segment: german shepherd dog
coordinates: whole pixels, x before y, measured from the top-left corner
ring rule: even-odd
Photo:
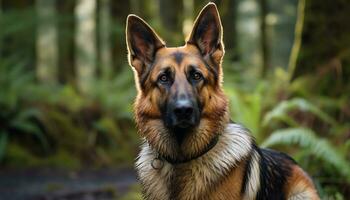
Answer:
[[[221,64],[224,53],[222,26],[217,8],[214,3],[209,3],[202,10],[196,20],[192,31],[184,46],[172,48],[167,47],[162,40],[145,21],[135,15],[128,15],[126,32],[129,62],[135,72],[135,80],[138,92],[135,104],[135,118],[139,132],[144,140],[141,150],[136,162],[139,179],[142,185],[144,198],[152,200],[187,200],[218,199],[222,200],[245,199],[266,199],[270,200],[289,199],[320,199],[310,178],[290,157],[282,153],[257,147],[252,137],[247,129],[230,121],[228,109],[228,101],[222,90],[222,84],[223,74]]]

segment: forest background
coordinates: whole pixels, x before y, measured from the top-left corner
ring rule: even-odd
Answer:
[[[123,189],[117,190],[115,185],[100,185],[70,190],[65,181],[57,183],[47,174],[65,173],[81,182],[78,172],[97,173],[96,171],[110,169],[112,173],[127,169],[133,173],[133,163],[139,149],[140,140],[135,129],[132,111],[133,100],[136,93],[132,71],[128,65],[124,31],[127,14],[137,14],[148,22],[170,46],[182,45],[192,26],[194,18],[208,1],[189,0],[5,0],[0,0],[0,178],[0,191],[19,185],[12,179],[27,177],[21,187],[9,189],[19,193],[44,175],[48,180],[46,185],[27,194],[56,195],[57,199],[87,193],[93,196],[104,195],[113,198],[140,199],[139,188],[133,175]],[[226,52],[223,66],[224,72],[224,89],[230,100],[231,119],[250,128],[259,145],[288,152],[312,177],[323,199],[350,199],[350,14],[350,3],[346,0],[216,0],[222,19]],[[42,171],[48,172],[42,176]]]

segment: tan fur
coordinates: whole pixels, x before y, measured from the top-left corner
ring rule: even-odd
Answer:
[[[208,192],[205,199],[212,200],[210,199],[217,200],[238,199],[239,199],[243,198],[240,190],[242,186],[242,184],[244,173],[246,161],[242,160],[237,167],[233,168],[231,172],[226,177],[210,190]]]
[[[291,200],[299,200],[304,199],[315,200],[319,200],[319,198],[317,192],[314,187],[312,181],[308,176],[299,166],[295,165],[292,169],[292,174],[290,178],[289,178],[285,187],[285,191],[288,195],[288,199]]]

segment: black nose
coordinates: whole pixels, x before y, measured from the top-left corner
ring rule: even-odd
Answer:
[[[193,113],[194,109],[192,103],[188,100],[181,100],[177,102],[173,111],[177,118],[189,118]]]

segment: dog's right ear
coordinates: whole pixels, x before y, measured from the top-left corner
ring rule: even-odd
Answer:
[[[126,39],[127,43],[129,64],[134,67],[140,77],[146,69],[151,66],[155,56],[156,51],[160,48],[164,47],[165,45],[164,43],[147,23],[136,15],[129,15],[127,18],[126,35]]]

